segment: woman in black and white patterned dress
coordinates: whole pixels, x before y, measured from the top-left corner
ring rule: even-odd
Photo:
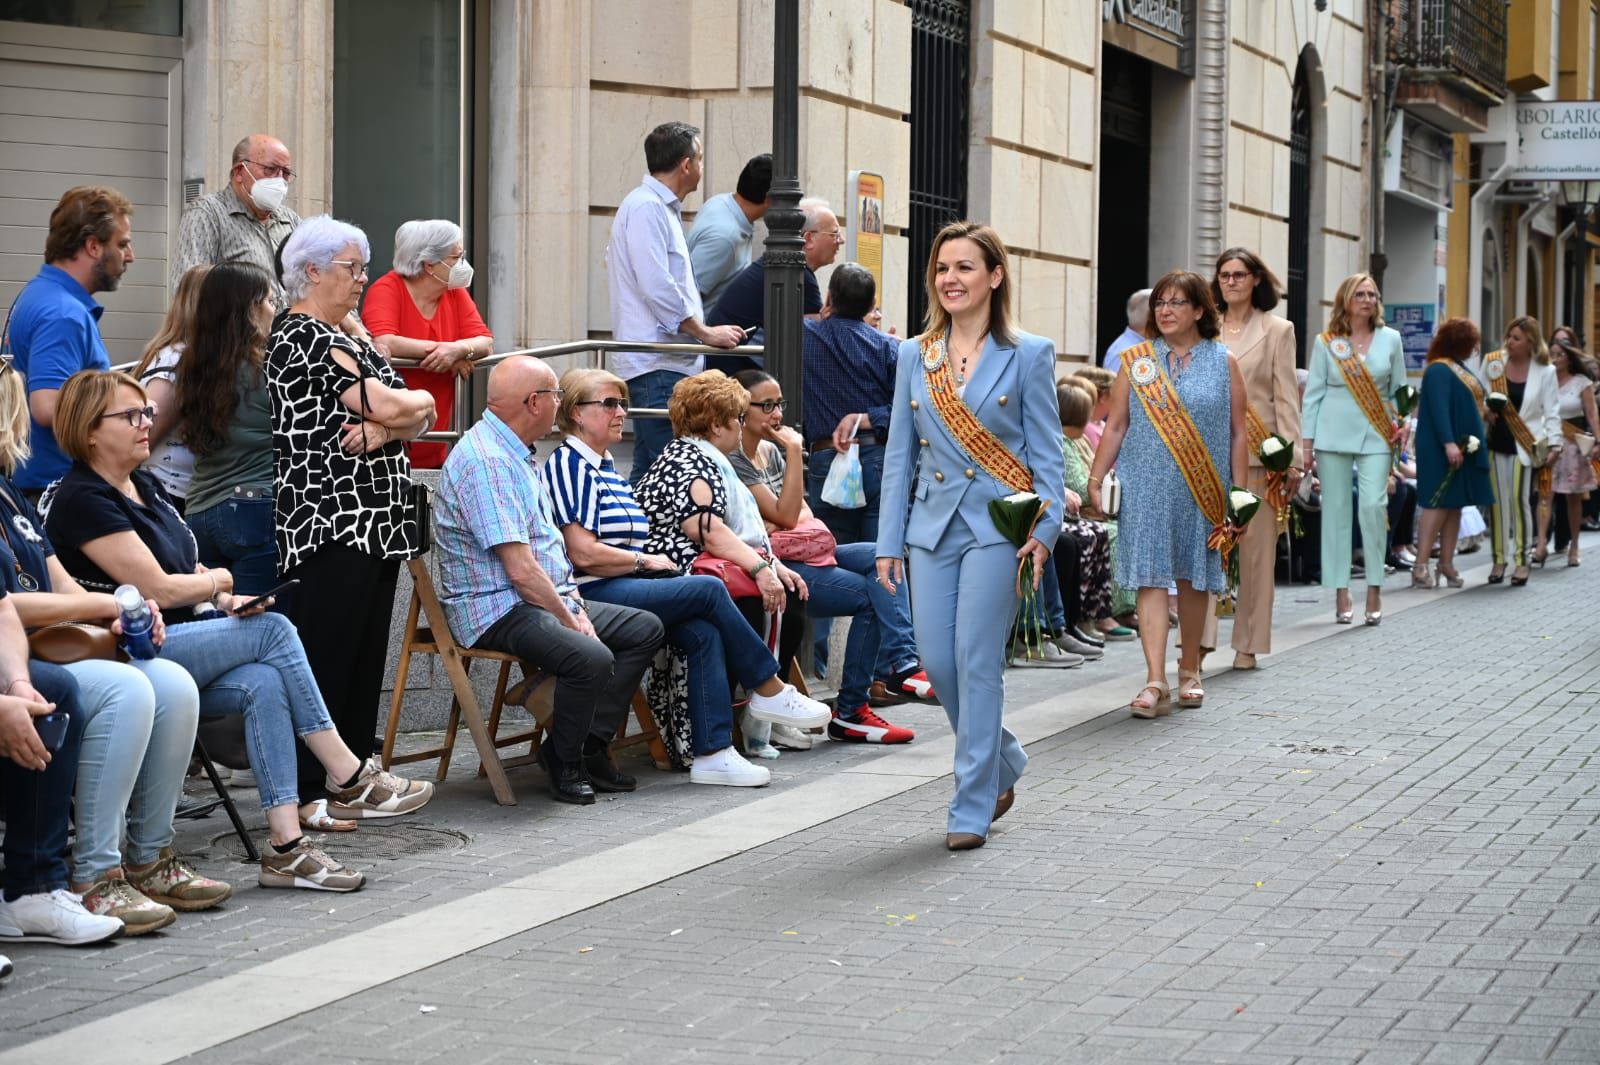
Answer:
[[[331,716],[344,740],[362,760],[371,754],[400,560],[411,554],[417,533],[408,520],[410,468],[403,444],[427,431],[434,419],[434,403],[427,391],[406,389],[399,376],[367,341],[339,332],[338,324],[356,307],[366,278],[370,247],[361,229],[325,216],[303,220],[283,247],[284,282],[290,309],[277,323],[266,354],[265,371],[272,404],[277,549],[283,575],[301,580],[289,607]],[[301,797],[307,803],[321,794],[320,772],[301,752]]]

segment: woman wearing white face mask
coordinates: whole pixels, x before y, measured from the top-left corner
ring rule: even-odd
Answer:
[[[493,338],[468,292],[474,271],[465,257],[462,229],[450,220],[409,220],[396,230],[393,270],[368,286],[360,315],[377,343],[386,347],[392,361],[399,366],[407,387],[427,390],[434,398],[438,426],[448,428],[452,417],[456,376],[470,376],[474,362],[493,352]],[[414,468],[441,468],[448,449],[441,443],[415,443],[409,446]]]

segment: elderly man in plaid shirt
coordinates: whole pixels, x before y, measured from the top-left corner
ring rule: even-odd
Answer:
[[[663,624],[650,612],[582,599],[537,466],[533,444],[551,430],[561,393],[553,370],[536,358],[518,356],[497,365],[489,377],[487,411],[449,454],[443,469],[435,510],[442,602],[455,637],[463,644],[518,655],[527,669],[555,677],[554,713],[539,752],[555,799],[574,804],[592,804],[596,792],[634,791],[635,779],[619,771],[610,760],[609,743],[628,713],[630,702],[664,637]]]

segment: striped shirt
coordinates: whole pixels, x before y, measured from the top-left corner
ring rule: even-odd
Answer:
[[[576,524],[592,533],[605,545],[640,552],[648,534],[650,520],[639,506],[627,481],[619,475],[609,454],[602,456],[576,437],[569,435],[540,468],[540,475],[552,504],[552,513],[557,526]],[[578,571],[580,584],[596,578]]]

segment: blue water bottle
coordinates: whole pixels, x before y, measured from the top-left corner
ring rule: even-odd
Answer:
[[[114,598],[119,610],[122,633],[118,645],[130,658],[146,660],[155,658],[159,652],[152,637],[154,616],[138,588],[130,584],[124,584],[115,589]]]

